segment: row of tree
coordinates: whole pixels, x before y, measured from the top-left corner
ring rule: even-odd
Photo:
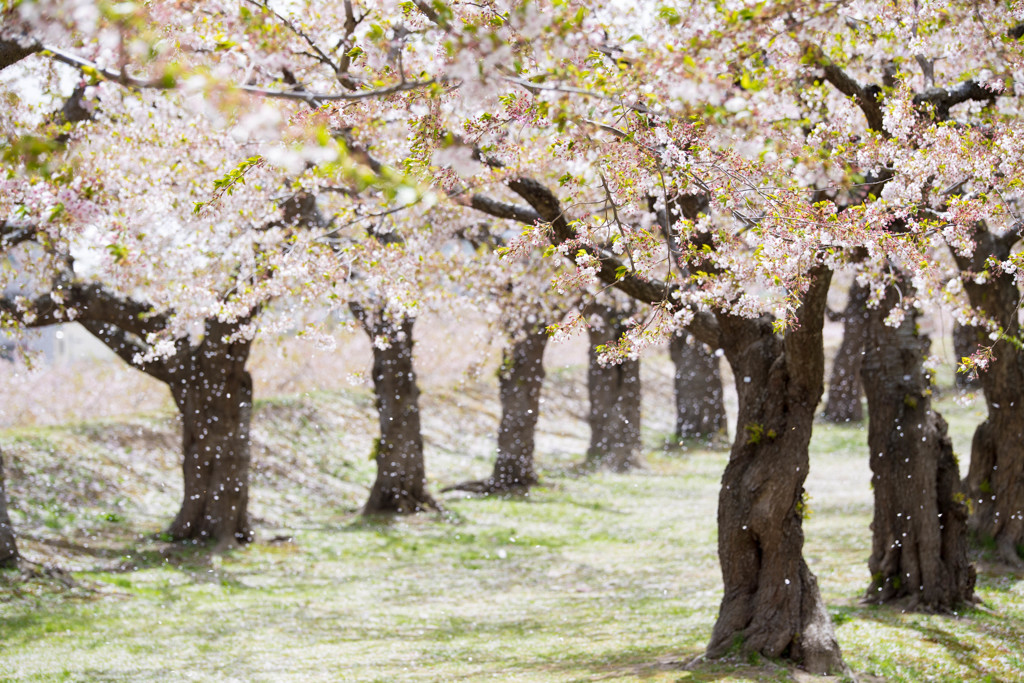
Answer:
[[[1024,539],[1024,415],[1019,305],[1024,261],[1020,251],[1022,15],[995,2],[857,2],[828,5],[644,2],[631,10],[588,0],[449,2],[310,2],[277,7],[264,0],[234,2],[117,4],[39,0],[5,8],[0,67],[11,115],[1,122],[6,173],[0,198],[5,250],[36,244],[36,256],[20,255],[18,273],[34,275],[39,295],[8,301],[4,321],[12,327],[79,319],[132,363],[167,381],[185,418],[186,497],[205,480],[211,495],[175,520],[177,532],[247,538],[237,501],[246,469],[224,461],[241,430],[190,417],[219,409],[247,424],[251,390],[244,357],[257,330],[291,325],[309,302],[347,310],[373,338],[382,435],[371,507],[411,511],[432,503],[427,493],[389,485],[422,481],[422,470],[396,468],[400,451],[421,449],[416,430],[384,433],[415,406],[411,324],[420,309],[468,296],[508,328],[508,365],[534,363],[529,384],[501,379],[507,404],[527,404],[537,381],[541,326],[560,336],[591,328],[600,362],[619,362],[606,380],[629,395],[642,349],[682,334],[723,353],[736,378],[739,418],[719,500],[719,551],[726,591],[708,653],[718,656],[740,639],[744,650],[794,658],[816,672],[841,668],[839,647],[802,549],[802,501],[814,415],[823,390],[825,301],[834,271],[851,271],[857,281],[845,319],[863,322],[862,336],[847,335],[845,378],[861,377],[870,412],[869,448],[876,493],[872,597],[935,610],[972,600],[974,574],[965,554],[968,524],[1017,564]],[[917,333],[918,314],[945,309],[968,331],[964,368],[978,370],[989,413],[975,435],[965,490],[942,421],[931,405],[925,340]],[[639,422],[629,405],[600,400],[603,379],[594,375],[594,416],[629,428],[594,431],[593,456],[626,467]],[[499,452],[514,452],[516,431],[532,426],[521,414],[505,424]],[[502,464],[480,490],[534,477]],[[609,289],[630,300],[604,309]]]

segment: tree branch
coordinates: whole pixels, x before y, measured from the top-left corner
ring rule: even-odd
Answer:
[[[354,101],[388,96],[394,94],[428,87],[434,83],[434,79],[408,81],[404,80],[392,85],[376,89],[339,93],[322,93],[300,90],[275,90],[251,85],[234,85],[238,90],[262,97],[300,101],[316,106],[323,102],[338,101]],[[49,55],[56,61],[66,64],[94,77],[101,77],[129,88],[167,90],[174,89],[177,84],[175,79],[160,77],[153,79],[142,79],[133,77],[124,72],[102,67],[91,61],[73,54],[51,46],[42,46],[39,51]]]
[[[43,49],[41,44],[26,36],[15,36],[13,37],[0,37],[0,71],[12,65],[30,55],[38,52]]]
[[[0,297],[0,310],[21,324],[32,328],[78,321],[89,321],[112,324],[141,338],[167,327],[168,315],[153,312],[152,306],[128,297],[124,297],[94,283],[73,283],[68,286],[52,290],[60,294],[60,303],[49,294],[38,296],[29,303],[27,311],[21,311],[13,298],[8,296]],[[70,309],[75,311],[73,319],[69,314]]]
[[[541,216],[530,208],[503,202],[475,193],[471,198],[470,205],[474,209],[498,218],[515,220],[525,224],[532,225],[542,220]]]
[[[37,225],[30,223],[23,223],[8,221],[0,222],[0,250],[5,250],[25,242],[33,240],[39,230]]]
[[[986,89],[972,79],[949,89],[931,88],[914,96],[913,103],[917,107],[927,104],[933,105],[937,120],[943,121],[948,120],[949,116],[949,111],[952,107],[967,101],[986,101],[995,99],[996,93]]]
[[[448,21],[439,14],[430,3],[425,0],[414,0],[415,6],[433,23],[443,29],[448,29]]]
[[[652,304],[668,303],[677,306],[672,295],[679,287],[655,280],[642,279],[629,273],[622,262],[611,253],[598,247],[586,246],[581,248],[596,258],[600,265],[598,276],[602,281],[619,289],[636,300]],[[509,187],[529,203],[543,220],[551,225],[553,230],[552,243],[557,246],[565,242],[577,240],[579,235],[566,219],[557,198],[547,187],[530,178],[520,177],[508,182]],[[719,348],[721,343],[719,326],[713,314],[701,311],[694,311],[694,316],[687,328],[696,338],[714,348]],[[620,275],[625,269],[626,275]]]
[[[841,68],[825,56],[819,48],[811,48],[812,52],[816,58],[819,66],[823,69],[825,79],[843,94],[853,98],[866,117],[869,129],[887,135],[883,127],[883,119],[881,107],[876,96],[880,93],[880,89],[877,85],[862,86]]]
[[[336,74],[339,70],[339,66],[335,64],[331,58],[325,53],[321,49],[309,35],[297,26],[289,19],[272,8],[266,0],[259,2],[255,0],[244,0],[247,2],[265,11],[273,16],[283,25],[305,41],[315,54],[312,55],[316,60],[329,66]]]
[[[116,325],[90,320],[77,320],[81,325],[104,344],[129,365],[167,384],[171,384],[174,378],[169,369],[166,361],[144,362],[137,362],[136,356],[145,354],[148,350],[146,345]]]

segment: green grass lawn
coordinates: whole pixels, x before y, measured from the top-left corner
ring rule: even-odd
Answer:
[[[206,548],[165,543],[154,536],[173,516],[180,490],[174,419],[162,416],[6,432],[0,437],[26,570],[0,572],[0,680],[660,681],[791,681],[804,675],[786,664],[755,657],[702,661],[721,597],[715,523],[718,483],[728,455],[692,444],[682,451],[664,454],[655,448],[665,428],[664,408],[652,418],[646,470],[576,477],[570,467],[585,447],[586,427],[576,420],[571,402],[549,400],[538,453],[545,485],[518,499],[442,498],[448,514],[369,522],[356,514],[374,474],[368,455],[374,433],[372,405],[364,393],[346,391],[261,403],[256,410],[252,506],[258,542],[241,551],[212,555]],[[819,425],[814,440],[806,553],[833,617],[852,680],[1020,680],[1024,675],[1024,578],[978,556],[980,605],[953,616],[917,614],[859,604],[867,582],[872,498],[862,429]],[[431,488],[488,472],[497,410],[487,391],[470,389],[424,399]],[[941,402],[963,458],[980,408]]]

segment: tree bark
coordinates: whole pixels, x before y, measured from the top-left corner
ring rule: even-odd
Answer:
[[[963,358],[972,356],[979,348],[979,339],[978,330],[971,326],[958,323],[953,328],[952,340],[957,362]],[[976,373],[956,372],[954,376],[955,386],[960,389],[973,390],[981,387],[981,382]]]
[[[413,365],[413,318],[391,321],[382,308],[371,317],[356,303],[349,306],[369,336],[373,345],[373,378],[381,435],[376,445],[374,455],[377,466],[377,475],[368,500],[363,509],[363,515],[386,514],[408,514],[439,507],[426,490],[426,477],[418,402],[419,392]]]
[[[464,482],[445,490],[460,490],[486,494],[524,492],[539,482],[534,467],[535,433],[539,415],[541,391],[545,375],[543,357],[549,338],[545,327],[527,323],[521,331],[520,337],[504,350],[502,363],[498,373],[500,399],[502,412],[497,441],[497,458],[491,476],[484,480]]]
[[[975,237],[976,248],[971,258],[955,255],[971,305],[982,314],[990,316],[998,322],[1004,335],[994,342],[990,365],[979,373],[987,407],[987,419],[977,428],[972,443],[972,451],[967,483],[971,506],[969,528],[979,538],[994,541],[1001,559],[1018,567],[1024,565],[1024,428],[1024,352],[1015,348],[1007,339],[1019,339],[1021,332],[1018,314],[1020,296],[1013,274],[989,271],[985,281],[979,284],[975,275],[986,271],[986,261],[990,258],[1005,262],[1017,237],[1015,233],[999,238],[980,225]],[[982,330],[976,330],[974,343],[985,345],[993,343]]]
[[[245,368],[251,342],[244,339],[229,342],[256,313],[234,322],[206,321],[203,341],[193,348],[187,338],[176,339],[174,356],[146,361],[140,359],[151,350],[143,339],[166,329],[169,315],[153,311],[150,305],[93,284],[75,282],[65,289],[67,299],[60,305],[47,295],[37,299],[31,307],[35,317],[29,325],[35,327],[67,321],[63,307],[74,307],[77,321],[130,365],[167,384],[182,416],[184,492],[182,506],[167,532],[175,539],[211,539],[223,546],[249,542],[252,538],[247,516],[252,380]],[[20,316],[10,300],[0,300],[0,308]]]
[[[213,540],[221,547],[250,542],[253,537],[247,516],[252,398],[252,380],[245,368],[251,345],[248,339],[231,340],[252,318],[248,317],[234,322],[206,321],[203,339],[194,347],[187,338],[176,339],[176,353],[170,357],[140,363],[138,356],[148,350],[137,339],[148,330],[136,329],[138,318],[160,329],[165,323],[156,316],[147,316],[148,307],[97,288],[82,292],[86,304],[79,322],[125,361],[168,385],[181,417],[184,490],[182,504],[167,532],[174,540]]]
[[[5,478],[3,456],[0,452],[0,568],[7,568],[16,566],[19,557],[14,530],[9,517],[7,507],[7,499],[5,489]]]
[[[707,653],[711,657],[724,656],[735,644],[743,652],[757,652],[770,657],[790,657],[815,673],[837,672],[842,666],[840,650],[813,574],[802,557],[803,485],[808,472],[808,449],[816,407],[823,392],[824,357],[822,339],[825,303],[832,272],[819,266],[812,271],[811,283],[798,314],[799,326],[781,337],[774,333],[770,316],[751,320],[722,313],[717,314],[724,351],[736,378],[739,407],[737,432],[722,482],[718,508],[719,554],[724,582],[724,595]]]
[[[863,418],[863,410],[861,402],[862,387],[860,375],[868,314],[867,303],[870,290],[854,281],[850,288],[848,302],[842,315],[844,325],[842,342],[834,358],[829,384],[826,406],[821,416],[827,421],[834,423],[862,422]]]
[[[599,322],[591,324],[588,375],[588,390],[590,402],[589,419],[591,438],[586,460],[587,466],[605,468],[618,472],[626,471],[640,466],[641,437],[640,432],[641,409],[640,398],[640,362],[635,359],[626,359],[615,365],[601,365],[597,346],[615,343],[625,331],[625,315],[609,306],[596,303],[593,308]]]
[[[184,492],[182,506],[167,532],[175,539],[212,539],[223,545],[250,542],[253,537],[247,514],[250,455],[250,428],[252,408],[252,378],[245,368],[251,345],[249,340],[228,341],[239,329],[241,323],[225,323],[207,320],[204,338],[200,344],[170,360],[172,379],[169,384],[182,418]]]
[[[33,39],[26,36],[16,35],[0,35],[0,71],[20,61],[26,57],[42,50],[44,47]]]
[[[719,359],[712,350],[684,333],[677,333],[671,338],[669,348],[671,357],[675,366],[674,389],[676,408],[675,439],[699,438],[724,441],[727,437],[727,419],[724,403],[724,394],[719,365]]]
[[[898,603],[911,610],[946,611],[974,600],[975,570],[968,560],[966,529],[967,513],[957,464],[943,417],[930,406],[930,383],[922,363],[930,343],[927,337],[918,336],[916,310],[909,310],[897,328],[883,322],[894,305],[898,305],[899,293],[891,287],[881,305],[870,310],[865,337],[865,356],[861,372],[869,409],[869,444],[874,494],[873,547],[869,562],[872,579],[865,598],[870,603]]]

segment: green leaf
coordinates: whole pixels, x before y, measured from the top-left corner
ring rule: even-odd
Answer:
[[[677,10],[671,7],[663,6],[657,10],[657,16],[661,19],[667,22],[670,26],[674,26],[680,23],[682,19]]]
[[[126,259],[129,254],[127,247],[119,243],[115,243],[107,246],[106,249],[113,257],[116,263],[120,264]]]

